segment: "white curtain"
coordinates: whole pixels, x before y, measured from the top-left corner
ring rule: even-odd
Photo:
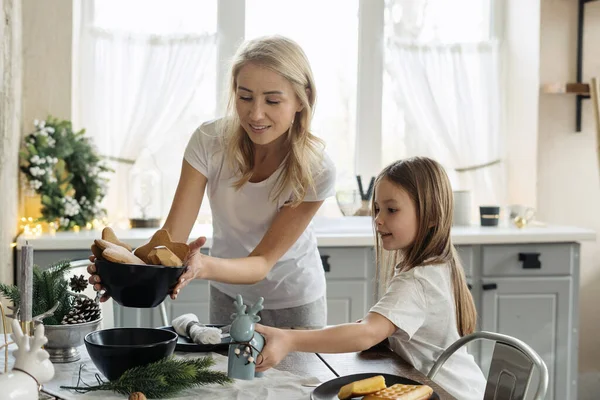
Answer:
[[[170,205],[179,174],[184,147],[194,129],[202,120],[214,117],[215,91],[205,90],[210,85],[214,86],[216,34],[196,34],[158,35],[139,33],[129,33],[117,30],[100,29],[84,22],[81,31],[77,93],[79,116],[78,121],[94,139],[102,155],[127,160],[135,160],[144,148],[149,150],[162,174],[163,195],[161,199],[163,215]],[[113,162],[111,166],[117,171],[112,176],[105,204],[111,221],[123,223],[128,217],[128,182],[131,165],[123,162]],[[207,101],[198,101],[199,97]]]
[[[405,41],[392,37],[388,42],[386,68],[393,86],[393,95],[396,105],[403,110],[405,126],[405,143],[407,155],[425,155],[435,158],[445,166],[453,182],[454,189],[471,190],[474,205],[501,204],[505,198],[505,183],[504,164],[502,160],[503,142],[501,133],[498,46],[494,41],[476,44],[425,44]]]

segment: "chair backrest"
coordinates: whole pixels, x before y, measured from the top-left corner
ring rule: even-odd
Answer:
[[[522,351],[510,345],[497,341],[495,345],[488,375],[484,399],[487,400],[501,400],[505,399],[516,400],[521,400],[525,398],[525,395],[530,382],[534,366],[533,361]]]
[[[530,385],[533,368],[537,368],[541,377],[533,400],[544,400],[547,391],[548,381],[548,373],[546,365],[538,354],[529,346],[520,340],[510,336],[492,332],[479,331],[461,338],[447,348],[440,356],[428,374],[429,378],[433,380],[438,371],[451,355],[461,347],[474,340],[485,339],[496,341],[487,380],[484,400],[523,400]]]
[[[106,329],[113,328],[115,324],[114,317],[114,309],[113,300],[111,299],[101,304],[100,305],[102,320],[100,324],[100,329]],[[65,277],[68,281],[73,276],[83,275],[86,280],[91,276],[87,271],[87,267],[91,262],[88,260],[77,260],[71,262],[71,268],[65,272]],[[96,298],[96,293],[93,289],[93,287],[90,283],[83,293],[84,294],[92,299]]]

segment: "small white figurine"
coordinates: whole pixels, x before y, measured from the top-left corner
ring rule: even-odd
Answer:
[[[13,341],[17,344],[18,348],[14,353],[15,359],[15,363],[13,369],[4,374],[0,374],[0,388],[2,395],[2,399],[11,400],[35,400],[39,399],[39,392],[42,384],[51,380],[55,373],[53,364],[50,362],[48,352],[41,347],[47,343],[47,339],[44,335],[44,327],[41,323],[35,328],[33,337],[24,335],[17,320],[12,320],[12,327],[13,332],[11,335]]]

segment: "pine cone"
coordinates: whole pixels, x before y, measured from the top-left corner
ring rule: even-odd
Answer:
[[[89,322],[94,321],[100,318],[101,311],[100,310],[100,305],[93,300],[88,298],[82,299],[78,297],[70,311],[65,315],[63,319],[62,324],[75,324]]]
[[[146,396],[141,392],[135,392],[130,394],[128,400],[146,400]]]
[[[69,284],[72,290],[77,293],[82,292],[87,288],[88,282],[84,277],[83,275],[78,276],[80,277],[75,276],[71,277]]]

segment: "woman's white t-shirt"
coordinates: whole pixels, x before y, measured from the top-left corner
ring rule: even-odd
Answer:
[[[272,201],[271,194],[282,171],[282,165],[266,180],[256,183],[248,182],[237,190],[233,185],[239,177],[234,174],[225,156],[222,132],[217,132],[217,121],[211,121],[200,126],[193,134],[186,148],[184,159],[208,179],[207,192],[212,212],[213,240],[210,255],[221,258],[240,258],[247,257],[261,241],[278,212],[291,197],[291,190],[286,189],[278,199]],[[326,285],[323,267],[317,247],[317,242],[311,222],[298,239],[273,267],[265,279],[253,285],[239,285],[211,282],[214,287],[231,297],[241,294],[246,302],[253,303],[263,296],[265,309],[278,309],[296,307],[313,302],[326,295]],[[313,178],[315,183],[315,191],[308,191],[304,201],[320,201],[334,195],[335,177],[335,166],[329,157],[324,154],[321,172]]]
[[[384,296],[370,311],[380,314],[392,322],[398,329],[389,339],[392,350],[424,374],[428,373],[436,360],[446,348],[460,338],[457,328],[455,307],[450,267],[446,265],[431,265],[417,267],[405,272],[395,274]],[[479,400],[483,399],[486,384],[486,380],[482,372],[475,362],[473,356],[467,353],[466,347],[462,347],[450,357],[436,375],[434,381],[455,397],[462,400]]]

